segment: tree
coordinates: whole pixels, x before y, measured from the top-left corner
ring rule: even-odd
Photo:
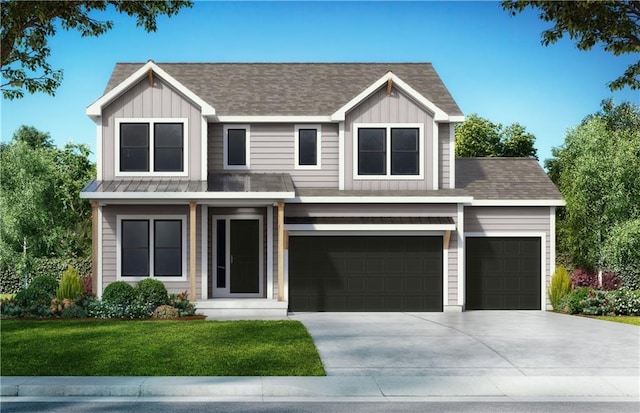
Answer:
[[[49,149],[54,147],[53,142],[49,133],[47,132],[42,132],[31,126],[22,125],[14,134],[13,137],[14,141],[23,142],[33,149],[40,148],[49,148]]]
[[[576,127],[568,131],[563,146],[553,150],[554,160],[546,164],[552,166],[550,173],[565,198],[566,206],[564,214],[558,216],[558,249],[567,252],[574,265],[594,269],[602,269],[606,263],[605,245],[610,244],[616,236],[613,229],[627,222],[640,219],[640,181],[637,176],[640,171],[640,109],[637,105],[626,102],[616,106],[611,99],[602,103],[602,111],[588,116]]]
[[[130,1],[122,0],[92,1],[35,1],[3,0],[0,15],[1,32],[0,37],[0,66],[3,79],[1,87],[5,99],[23,98],[25,91],[32,94],[38,92],[54,95],[63,78],[63,71],[52,67],[48,61],[50,54],[48,39],[56,34],[58,28],[69,30],[75,29],[83,36],[100,36],[113,27],[113,21],[97,21],[93,16],[92,11],[105,11],[110,5],[118,12],[137,18],[137,26],[142,27],[148,32],[157,31],[157,17],[163,15],[172,16],[176,14],[184,7],[191,7],[191,1]]]
[[[517,123],[511,125],[507,127],[492,122],[475,114],[470,114],[463,123],[457,126],[455,130],[455,156],[460,157],[537,157],[537,151],[534,146],[536,136],[527,132],[525,127]]]
[[[540,10],[539,18],[547,22],[553,22],[554,26],[542,32],[541,37],[541,43],[545,46],[555,43],[566,34],[576,42],[576,47],[580,50],[589,50],[598,43],[603,43],[605,51],[610,52],[617,56],[624,54],[637,55],[640,51],[640,1],[579,1],[575,2],[561,1],[519,0],[507,0],[502,2],[503,9],[509,12],[514,16],[529,7]],[[630,65],[622,75],[607,85],[612,91],[623,89],[626,85],[633,89],[640,89],[640,61]]]
[[[48,140],[43,141],[41,146],[33,147],[27,142],[34,142],[40,137],[49,135],[31,127],[22,127],[15,133],[11,142],[0,147],[0,246],[0,257],[3,264],[17,263],[26,245],[28,257],[84,257],[90,252],[91,238],[91,209],[88,202],[79,198],[80,189],[95,176],[95,166],[88,160],[89,150],[85,145],[68,144],[62,149],[48,145]],[[27,136],[26,130],[32,132],[31,136]]]

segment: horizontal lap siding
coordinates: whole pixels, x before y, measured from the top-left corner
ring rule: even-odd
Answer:
[[[294,147],[295,131],[293,124],[251,124],[250,129],[250,168],[247,172],[266,173],[288,173],[297,187],[321,187],[336,188],[338,184],[338,124],[321,124],[321,170],[295,169],[295,151]],[[208,164],[209,172],[223,172],[223,124],[209,124],[209,143]]]
[[[451,145],[449,133],[451,125],[447,123],[440,123],[438,126],[438,141],[439,153],[438,157],[439,161],[439,188],[449,188],[450,182],[450,156],[453,145]]]
[[[187,215],[187,236],[186,244],[187,246],[187,272],[189,268],[188,258],[189,256],[189,236],[190,232],[189,217],[189,207],[176,205],[164,206],[157,206],[108,206],[102,207],[103,214],[102,225],[102,291],[110,283],[117,281],[116,260],[116,253],[117,215]],[[197,262],[196,269],[196,290],[198,297],[200,296],[201,274],[200,270],[201,264],[201,240],[199,223],[197,223],[196,242],[197,246],[196,253],[196,258]],[[187,280],[173,281],[162,279],[169,293],[179,293],[186,290],[190,292],[190,282],[188,277]],[[136,281],[129,284],[135,285]],[[197,217],[200,216],[197,210]]]
[[[345,124],[345,190],[391,190],[432,189],[433,179],[433,117],[410,98],[394,87],[388,97],[384,86],[347,114]],[[369,180],[353,180],[354,169],[353,136],[353,123],[422,123],[424,127],[424,140],[419,143],[425,147],[425,161],[423,167],[425,171],[425,178],[421,180],[388,180],[377,178]]]
[[[550,261],[550,228],[549,207],[466,207],[464,211],[464,227],[465,233],[482,232],[517,233],[530,232],[545,233],[544,242],[545,266],[544,270],[547,285],[549,283],[553,265]]]
[[[102,126],[102,134],[103,180],[111,180],[116,179],[114,175],[115,159],[118,155],[115,151],[115,136],[116,118],[188,118],[188,130],[185,134],[185,139],[189,139],[188,168],[189,177],[165,177],[161,178],[141,177],[135,179],[142,179],[167,180],[171,179],[192,180],[201,180],[201,113],[198,107],[169,86],[157,77],[155,77],[154,86],[150,87],[147,78],[143,79],[103,109]]]

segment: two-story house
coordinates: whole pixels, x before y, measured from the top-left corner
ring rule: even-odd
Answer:
[[[96,122],[98,176],[80,194],[93,203],[94,288],[99,296],[107,284],[121,279],[133,283],[150,276],[163,281],[170,292],[188,291],[200,311],[212,316],[284,316],[289,311],[458,311],[466,309],[546,309],[546,287],[555,262],[555,208],[564,204],[560,194],[534,158],[454,158],[454,126],[465,118],[430,63],[301,64],[149,63],[117,64],[103,96],[88,107],[87,114]]]

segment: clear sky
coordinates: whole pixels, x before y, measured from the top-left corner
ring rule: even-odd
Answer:
[[[1,100],[1,139],[7,142],[19,126],[25,124],[50,132],[56,144],[61,145],[70,141],[88,144],[95,151],[95,125],[85,114],[86,107],[101,95],[116,62],[144,62],[150,59],[160,62],[431,62],[465,114],[476,113],[493,121],[505,124],[519,122],[537,137],[536,145],[541,161],[550,156],[551,147],[561,145],[567,129],[578,124],[583,117],[598,110],[602,99],[612,97],[619,102],[625,100],[640,103],[640,91],[624,90],[612,94],[605,84],[623,73],[627,65],[638,60],[637,56],[616,57],[603,51],[600,45],[588,52],[578,51],[568,38],[547,48],[540,44],[540,33],[551,25],[538,19],[536,12],[530,10],[513,18],[495,2],[329,2],[305,3],[287,2],[208,2],[196,1],[193,8],[181,11],[176,17],[159,19],[157,32],[149,34],[135,26],[135,20],[112,12],[99,14],[97,18],[114,20],[116,28],[99,38],[82,38],[79,33],[60,31],[50,42],[52,67],[64,69],[64,80],[55,97],[39,94],[12,101]]]

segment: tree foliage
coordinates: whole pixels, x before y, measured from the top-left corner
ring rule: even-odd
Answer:
[[[455,156],[460,157],[537,157],[537,151],[534,145],[536,136],[526,131],[525,127],[517,123],[504,127],[500,124],[492,122],[475,114],[470,114],[463,123],[457,126],[455,130]]]
[[[558,248],[567,252],[574,265],[589,268],[602,268],[605,264],[604,246],[611,243],[611,237],[616,237],[613,228],[629,221],[640,218],[640,117],[640,109],[637,105],[626,102],[616,106],[611,99],[602,103],[602,111],[588,116],[576,127],[568,131],[563,146],[553,150],[554,159],[546,163],[550,173],[565,198],[566,207],[558,222]]]
[[[637,55],[640,51],[640,1],[579,1],[575,2],[561,1],[519,0],[507,0],[502,2],[502,7],[514,16],[529,7],[540,11],[539,17],[546,22],[553,22],[553,26],[541,33],[541,43],[546,46],[555,43],[567,34],[571,39],[575,40],[576,46],[579,50],[589,50],[598,43],[602,43],[605,51],[618,55],[625,54]],[[611,90],[618,90],[628,86],[632,89],[640,89],[640,61],[630,65],[622,75],[608,84]]]
[[[22,256],[23,248],[26,244],[28,258],[43,257],[84,257],[91,251],[91,209],[88,201],[79,199],[79,193],[83,186],[95,176],[95,166],[89,160],[90,151],[86,145],[67,144],[64,148],[60,149],[50,144],[49,135],[31,127],[22,126],[15,134],[11,142],[0,146],[0,236],[0,257],[3,264],[19,263]],[[41,142],[39,146],[33,147],[30,143]]]
[[[63,70],[54,69],[48,61],[51,51],[47,40],[55,34],[59,28],[66,30],[77,30],[84,37],[102,35],[113,27],[113,21],[101,21],[96,19],[93,12],[106,10],[112,6],[116,11],[136,18],[137,26],[142,27],[148,32],[157,31],[157,17],[163,15],[172,16],[178,13],[180,9],[191,6],[191,1],[131,1],[123,0],[93,1],[35,1],[3,0],[0,12],[0,64],[3,80],[0,86],[5,99],[23,98],[25,91],[32,94],[38,92],[54,95],[63,78]]]

